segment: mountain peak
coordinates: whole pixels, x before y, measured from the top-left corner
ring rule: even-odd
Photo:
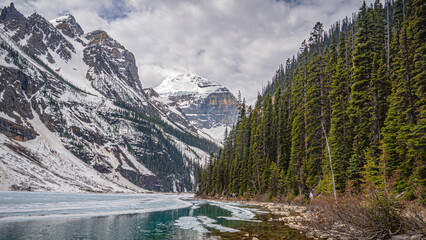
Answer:
[[[230,126],[234,125],[238,117],[238,105],[237,100],[229,90],[225,87],[216,82],[208,80],[195,74],[190,73],[169,75],[159,86],[153,88],[161,97],[168,100],[171,105],[175,105],[181,109],[191,123],[203,132],[214,138],[219,142],[223,140],[226,126]]]
[[[88,33],[87,36],[88,37],[98,38],[103,39],[111,39],[111,38],[108,34],[108,33],[103,30],[99,29],[98,30],[94,30]]]
[[[86,34],[85,37],[89,42],[84,51],[84,61],[90,68],[86,78],[95,81],[91,83],[100,91],[109,97],[116,98],[120,95],[120,102],[124,96],[131,97],[127,93],[135,91],[143,96],[144,94],[141,83],[139,80],[138,71],[136,64],[136,60],[133,54],[117,41],[112,38],[104,30],[96,30]],[[127,83],[128,87],[118,84],[108,83],[109,79],[115,79],[117,76]],[[121,86],[125,88],[130,87],[130,89],[121,89]]]
[[[46,21],[44,17],[43,17],[37,13],[32,13],[34,14],[30,15],[29,19],[33,19],[38,21],[42,21],[44,22]]]
[[[84,34],[84,31],[75,19],[73,15],[69,14],[65,15],[49,21],[59,29],[61,29],[64,34],[70,37],[75,37],[76,35],[80,36]]]
[[[15,7],[13,2],[11,2],[9,6],[10,7],[5,6],[4,9],[9,9],[11,11],[15,10],[16,12],[17,10]]]
[[[10,7],[5,6],[4,9],[8,9],[10,11],[18,11],[15,7],[13,2],[11,2],[9,6]]]
[[[108,33],[103,30],[94,30],[94,31],[87,33],[85,37],[93,43],[102,45],[103,44],[104,44],[111,47],[124,48],[120,43],[108,35]]]
[[[178,73],[180,74],[175,74],[168,77],[159,85],[154,89],[161,95],[173,96],[186,95],[208,95],[223,87],[219,84],[213,81],[208,80],[202,77],[192,73]]]
[[[6,22],[11,19],[25,19],[25,16],[21,13],[15,8],[13,2],[12,4],[11,2],[9,7],[4,7],[1,11],[0,18],[0,22]]]

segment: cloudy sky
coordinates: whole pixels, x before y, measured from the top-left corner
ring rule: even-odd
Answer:
[[[67,13],[72,13],[86,32],[102,28],[121,43],[135,55],[143,87],[154,87],[170,74],[182,72],[190,72],[225,85],[236,95],[239,90],[249,103],[253,103],[258,91],[271,79],[279,65],[296,53],[303,39],[307,38],[312,28],[317,21],[323,22],[326,30],[334,22],[357,11],[362,4],[361,0],[197,0],[67,0],[19,0],[14,2],[17,9],[27,16],[36,12],[50,20]],[[370,4],[373,0],[366,1]]]

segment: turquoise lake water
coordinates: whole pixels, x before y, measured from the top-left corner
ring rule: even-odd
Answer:
[[[271,222],[263,221],[271,217],[265,212],[251,207],[238,204],[209,201],[192,200],[189,195],[143,194],[134,195],[118,194],[47,193],[37,192],[0,192],[0,238],[9,240],[18,239],[174,239],[252,239],[253,235],[261,239],[307,239],[297,231],[289,228],[280,222]]]

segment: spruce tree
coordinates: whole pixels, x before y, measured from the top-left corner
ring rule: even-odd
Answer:
[[[304,115],[305,110],[304,97],[305,85],[304,72],[298,67],[295,72],[295,78],[293,90],[292,95],[293,108],[293,112],[294,118],[293,117],[291,136],[292,136],[291,147],[291,156],[288,171],[286,176],[287,180],[288,189],[291,193],[296,194],[302,194],[305,190],[305,184],[306,178],[305,174],[304,167],[307,161],[305,157],[305,120],[304,122],[305,113]]]
[[[271,200],[279,195],[307,195],[312,188],[325,192],[331,192],[330,162],[327,157],[331,156],[334,170],[337,189],[342,192],[347,188],[347,181],[360,188],[374,182],[376,188],[387,179],[395,179],[394,189],[399,192],[405,191],[408,199],[416,197],[422,201],[425,197],[426,154],[425,147],[425,65],[425,2],[418,0],[397,0],[384,8],[378,0],[368,8],[364,2],[357,17],[352,19],[345,18],[342,23],[336,23],[328,33],[323,33],[321,23],[316,24],[308,45],[305,40],[297,56],[287,60],[285,67],[280,65],[272,80],[258,97],[255,108],[241,115],[235,127],[230,130],[224,142],[224,148],[198,177],[200,194],[215,193],[268,194]],[[327,135],[330,151],[326,146]]]
[[[347,178],[346,171],[351,154],[352,141],[351,136],[351,127],[348,114],[347,115],[350,92],[350,79],[348,73],[349,72],[348,65],[346,61],[346,34],[342,32],[340,38],[336,72],[334,76],[332,76],[332,90],[330,93],[330,97],[332,104],[332,111],[330,135],[329,139],[330,143],[330,147],[332,154],[336,184],[337,190],[344,191]],[[334,64],[332,60],[330,64]],[[328,164],[326,169],[329,169]]]
[[[352,152],[348,170],[349,177],[355,184],[355,186],[359,186],[360,173],[365,163],[365,153],[368,148],[370,143],[371,119],[371,109],[369,97],[369,84],[371,80],[372,69],[371,67],[372,57],[372,52],[369,50],[373,48],[371,37],[371,10],[368,10],[364,1],[357,20],[358,31],[356,35],[355,48],[353,63],[353,73],[351,90],[351,94],[348,111],[354,135],[353,137]]]
[[[322,127],[326,124],[325,103],[324,99],[326,94],[325,81],[325,60],[322,51],[322,39],[323,33],[322,24],[318,22],[315,26],[310,38],[310,51],[313,52],[309,64],[306,88],[306,103],[305,118],[307,123],[306,128],[307,135],[305,140],[308,146],[307,151],[307,187],[314,188],[318,183],[321,176],[322,164],[324,160],[324,150],[325,142]]]

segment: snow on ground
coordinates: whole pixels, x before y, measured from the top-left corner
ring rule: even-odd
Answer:
[[[205,166],[206,163],[210,156],[208,153],[200,149],[186,144],[181,141],[172,135],[165,133],[169,139],[173,140],[174,145],[176,146],[181,153],[194,163],[197,163],[201,165],[199,166]]]
[[[124,148],[120,146],[121,151],[125,154],[130,161],[136,168],[139,172],[140,173],[144,175],[150,175],[154,176],[155,174],[153,173],[136,159],[133,155],[128,152],[127,149]],[[133,167],[132,169],[129,170],[133,170]],[[123,162],[124,164],[124,161]]]
[[[222,144],[224,139],[225,133],[227,126],[222,124],[218,125],[217,125],[211,128],[201,128],[200,130],[205,133],[209,135],[209,136],[217,141],[217,143]]]
[[[1,26],[3,24],[0,24],[0,40],[10,47],[14,49],[14,51],[18,52],[20,57],[26,61],[28,62],[30,67],[23,70],[23,72],[27,73],[29,75],[34,76],[41,76],[40,72],[34,68],[43,69],[45,68],[41,66],[36,62],[29,56],[12,40],[10,36],[14,36],[14,32],[10,32],[10,31],[6,33]],[[17,69],[16,65],[9,64],[2,58],[0,58],[0,65]]]
[[[0,161],[0,191],[5,191],[9,190],[10,185],[11,185],[9,173],[8,172],[5,165],[4,165],[3,161]],[[0,146],[0,157],[4,155],[3,150]],[[2,137],[4,136],[0,136],[0,138]]]
[[[51,20],[49,20],[50,23],[56,27],[58,25],[63,22],[67,22],[68,19],[69,21],[72,16],[70,14],[66,14],[66,15],[61,16]]]
[[[13,118],[9,116],[5,113],[4,112],[0,112],[0,117],[5,119],[14,123],[16,123],[16,120]]]
[[[42,61],[53,69],[68,82],[72,84],[78,88],[84,91],[92,94],[98,96],[102,96],[97,90],[93,88],[90,81],[86,77],[87,72],[89,68],[83,60],[83,52],[84,46],[80,43],[75,40],[70,38],[61,33],[72,45],[73,45],[75,49],[75,53],[72,53],[72,58],[67,61],[63,60],[55,51],[49,51],[55,61],[56,62],[52,64],[47,61]]]
[[[76,157],[63,146],[59,138],[46,127],[41,121],[37,113],[33,111],[34,118],[29,121],[33,127],[40,135],[34,139],[26,142],[18,142],[9,139],[0,133],[0,168],[9,174],[4,176],[0,175],[0,180],[3,184],[3,188],[9,188],[11,182],[16,184],[25,189],[50,191],[73,192],[91,191],[102,192],[139,192],[146,191],[136,186],[125,179],[121,178],[117,174],[103,175]]]

